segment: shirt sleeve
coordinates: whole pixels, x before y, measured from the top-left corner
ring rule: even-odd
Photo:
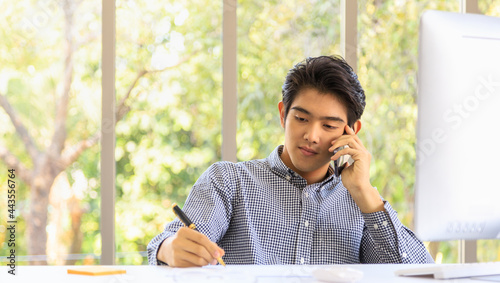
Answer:
[[[360,251],[360,259],[362,263],[434,263],[432,258],[421,241],[416,236],[413,232],[402,224],[397,217],[397,213],[388,202],[384,200],[384,206],[385,210],[372,213],[363,213],[365,224],[362,237]]]
[[[166,263],[157,259],[157,256],[159,248],[163,241],[169,237],[173,236],[176,233],[169,230],[174,228],[172,227],[168,228],[168,226],[175,222],[181,222],[177,220],[174,220],[174,221],[168,224],[164,231],[160,234],[154,237],[150,242],[147,247],[148,263],[151,265],[167,265]],[[178,226],[181,227],[182,223],[178,223]]]
[[[232,210],[232,200],[234,193],[235,180],[231,180],[236,176],[236,169],[231,162],[218,162],[213,165],[206,171],[202,174],[193,187],[182,209],[185,213],[196,226],[198,231],[207,236],[213,242],[217,243],[221,240],[228,228]],[[148,254],[148,261],[150,265],[164,265],[167,264],[157,259],[157,255],[159,247],[164,240],[174,235],[183,225],[177,218],[171,222],[167,224],[163,232],[152,239],[147,248]]]

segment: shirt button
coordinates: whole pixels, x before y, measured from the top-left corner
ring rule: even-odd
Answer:
[[[385,227],[389,224],[388,223],[387,221],[383,221],[382,225]]]
[[[407,253],[405,252],[403,252],[402,257],[405,258],[407,257]]]
[[[302,259],[300,260],[301,264],[304,264],[305,262],[304,258],[300,258]]]
[[[307,228],[309,226],[309,222],[307,219],[304,224]]]
[[[309,195],[306,191],[305,196],[308,197],[309,197]]]
[[[378,225],[376,224],[373,225],[374,229],[378,229]]]
[[[289,176],[288,174],[285,178],[289,181],[291,178],[290,174]]]

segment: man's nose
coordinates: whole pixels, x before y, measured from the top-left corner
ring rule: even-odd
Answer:
[[[321,130],[319,126],[315,125],[311,125],[307,130],[303,138],[312,143],[313,143],[317,144],[319,141],[320,132]]]

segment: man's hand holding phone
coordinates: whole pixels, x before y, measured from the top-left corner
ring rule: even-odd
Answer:
[[[370,182],[370,175],[369,175],[371,156],[370,152],[366,149],[354,130],[347,125],[345,125],[345,134],[333,141],[329,151],[332,152],[341,147],[345,147],[338,150],[331,158],[333,161],[337,160],[346,155],[350,155],[354,162],[351,164],[346,164],[341,174],[344,187],[346,187],[354,200],[363,213],[369,213],[384,210],[383,203],[377,190],[373,188]],[[361,127],[361,122],[357,120],[355,127],[358,132]]]

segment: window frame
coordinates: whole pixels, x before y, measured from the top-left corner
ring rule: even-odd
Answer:
[[[102,246],[100,265],[114,265],[116,257],[115,228],[115,198],[116,190],[115,179],[116,175],[115,148],[116,139],[115,130],[115,87],[116,1],[112,0],[102,0],[102,105],[101,138],[101,243],[107,243]],[[237,93],[237,0],[223,0],[223,6],[223,78],[222,155],[222,159],[228,161],[236,161]],[[358,0],[341,0],[341,45],[343,56],[356,72],[357,69],[357,29]],[[477,261],[476,241],[461,241],[459,252],[461,262],[473,262]],[[460,0],[460,13],[479,13],[478,0]]]

